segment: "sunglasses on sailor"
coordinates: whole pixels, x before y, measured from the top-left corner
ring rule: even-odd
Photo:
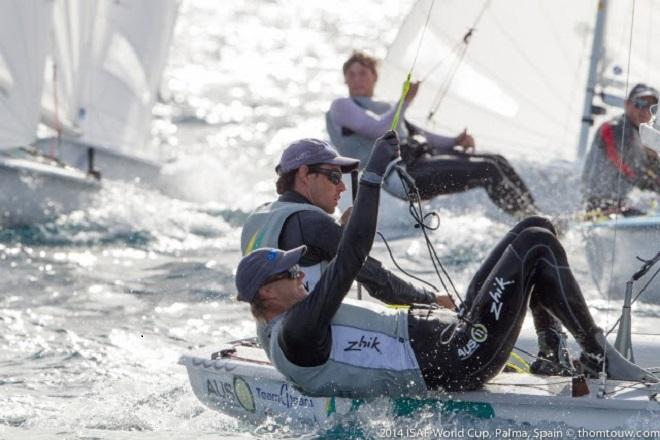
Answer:
[[[653,106],[657,104],[657,103],[650,102],[642,98],[637,98],[633,100],[633,105],[636,109],[640,110],[648,108]]]
[[[263,284],[267,284],[273,282],[283,279],[298,279],[303,272],[300,268],[300,266],[296,264],[287,270],[283,272],[278,273],[266,279]]]
[[[339,185],[342,181],[342,175],[341,171],[328,169],[319,167],[309,167],[309,174],[321,174],[325,176],[331,183],[335,185]]]

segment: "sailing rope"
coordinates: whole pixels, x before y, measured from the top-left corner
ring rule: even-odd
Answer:
[[[408,197],[409,207],[410,214],[416,222],[416,227],[421,229],[436,273],[447,295],[451,298],[453,298],[438,268],[440,268],[447,278],[448,284],[452,287],[453,292],[462,304],[463,301],[449,275],[440,261],[426,232],[426,229],[435,230],[424,222],[428,215],[424,214],[418,189],[415,184],[411,187],[403,177],[399,175],[402,184]],[[397,109],[392,121],[391,129],[395,132],[398,127],[402,108],[406,97],[410,88],[412,73],[415,67],[429,23],[435,0],[432,0],[427,14],[425,23],[419,40],[414,58],[404,83],[402,93],[398,103]],[[381,235],[381,236],[386,243],[385,237]],[[417,201],[418,207],[414,206]],[[393,262],[394,259],[390,252]]]
[[[438,229],[427,224],[425,220],[432,213],[424,214],[419,191],[413,181],[412,187],[399,173],[400,180],[408,197],[410,214],[416,222],[415,227],[421,229],[436,274],[445,292],[453,302],[454,294],[460,305],[464,306],[464,300],[458,292],[451,278],[439,258],[427,233],[427,229],[432,230]],[[392,123],[391,129],[395,131],[398,126],[403,105],[411,84],[411,77],[419,55],[427,27],[429,23],[435,0],[432,0],[420,38],[412,65],[408,72]],[[454,337],[457,326],[446,327],[440,342],[447,345]],[[466,317],[464,311],[457,313],[457,319],[464,322],[471,328],[475,324]],[[525,361],[521,357],[522,367],[510,362],[512,369],[521,372],[527,371],[528,367]],[[396,267],[411,277],[418,279],[402,269],[396,262],[391,252],[390,256]],[[488,0],[474,24],[479,21],[490,0]],[[470,30],[463,40],[466,45],[472,35]],[[451,329],[448,339],[444,335],[445,331]],[[390,250],[385,237],[380,233],[382,239]],[[446,284],[441,274],[441,270],[447,280]],[[512,357],[517,361],[516,354],[512,352]],[[436,287],[424,280],[428,286]],[[453,288],[451,293],[447,284]]]
[[[616,254],[616,244],[618,225],[618,218],[620,214],[614,216],[614,227],[612,245],[610,267],[610,271],[608,287],[606,321],[606,329],[609,325],[610,317],[610,310],[612,299],[612,291],[614,264],[614,258]],[[631,57],[635,10],[635,0],[633,0],[632,5],[631,13],[630,30],[628,40],[628,56],[627,60],[625,88],[626,92],[626,97],[629,92]],[[620,141],[618,148],[619,157],[623,157],[624,142],[626,138],[627,118],[623,117],[623,128]],[[617,173],[617,194],[620,194],[621,184],[621,173]],[[602,376],[606,378],[606,362],[603,362],[602,369]],[[618,203],[620,208],[622,201],[620,197]],[[606,359],[604,347],[603,359]]]
[[[417,61],[427,28],[429,23],[435,0],[432,0],[420,38],[413,61],[403,85],[402,93],[397,106],[397,109],[393,118],[391,128],[394,132],[397,130],[403,105],[411,84],[411,79],[412,73]]]
[[[481,20],[486,10],[489,6],[491,0],[487,0],[484,4],[472,25],[464,35],[460,42],[452,49],[452,52],[449,56],[435,64],[423,78],[422,81],[426,80],[433,72],[443,64],[445,59],[450,57],[455,54],[456,61],[450,66],[448,74],[444,78],[433,100],[433,103],[426,118],[429,122],[434,116],[447,94],[455,76],[465,56],[474,31]]]
[[[631,300],[631,307],[638,299],[647,289],[652,282],[660,272],[660,268],[658,268],[648,280],[646,283]],[[618,326],[621,320],[621,315],[619,317],[606,334],[606,336],[612,333]]]

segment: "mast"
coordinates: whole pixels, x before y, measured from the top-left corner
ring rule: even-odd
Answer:
[[[595,88],[597,77],[597,71],[598,63],[603,54],[604,48],[604,35],[607,10],[607,0],[599,0],[597,10],[595,26],[587,81],[585,97],[582,115],[582,121],[577,153],[578,159],[582,159],[585,154],[587,146],[589,131],[594,122],[592,111],[593,100],[595,93]]]

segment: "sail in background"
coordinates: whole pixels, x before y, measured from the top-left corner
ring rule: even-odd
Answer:
[[[407,114],[408,118],[430,129],[456,134],[466,127],[474,134],[480,148],[534,160],[575,159],[598,1],[542,0],[485,0],[466,2],[455,0],[436,0],[413,74],[417,79],[427,77]],[[606,24],[605,56],[600,65],[598,91],[604,91],[621,98],[625,95],[632,2],[610,2]],[[380,96],[394,100],[400,92],[402,82],[411,66],[432,0],[419,0],[406,19],[383,64],[378,91]],[[642,0],[636,3],[632,56],[630,66],[630,82],[660,80],[660,53],[651,51],[651,44],[658,41],[651,19],[660,11],[660,1]],[[444,99],[431,121],[426,118],[458,57],[454,50],[483,10],[483,15],[477,24],[463,60],[458,67]],[[617,114],[618,110],[611,108],[607,117]],[[602,105],[599,98],[594,104]]]
[[[660,51],[658,47],[660,36],[660,0],[614,1],[608,1],[605,37],[605,53],[600,66],[600,76],[599,81],[606,93],[617,93],[625,97],[626,70],[630,54],[630,62],[628,91],[636,82],[645,82],[657,88],[660,87]]]
[[[0,74],[0,149],[27,145],[35,139],[39,116],[39,104],[42,91],[44,65],[50,39],[52,0],[0,0]]]
[[[179,3],[175,0],[112,1],[107,0],[59,0],[55,10],[55,48],[53,56],[59,72],[57,83],[59,100],[64,122],[80,132],[79,142],[86,144],[108,148],[139,156],[141,148],[150,134],[151,110],[156,99],[162,71],[165,64]],[[44,96],[44,106],[52,106],[53,99],[47,92]]]

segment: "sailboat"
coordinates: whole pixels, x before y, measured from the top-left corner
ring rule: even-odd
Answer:
[[[447,414],[467,414],[474,417],[488,419],[496,417],[521,423],[534,424],[551,422],[590,429],[612,429],[623,426],[631,420],[636,420],[648,429],[660,429],[660,403],[655,399],[660,388],[632,382],[609,381],[603,386],[598,380],[588,379],[583,386],[569,378],[512,373],[501,373],[481,390],[454,393],[430,392],[426,395],[403,399],[378,399],[364,400],[334,397],[311,397],[304,394],[275,369],[255,340],[239,340],[213,348],[199,349],[181,356],[178,363],[186,367],[192,388],[198,399],[210,408],[259,425],[269,420],[317,425],[335,421],[340,416],[359,411],[362,406],[377,405],[380,414],[383,403],[389,408],[384,411],[397,415],[409,415],[415,412],[432,410]]]
[[[380,77],[381,94],[396,102],[402,81],[416,58],[417,71],[425,78],[424,88],[442,90],[439,95],[418,96],[406,116],[428,128],[458,133],[467,123],[481,144],[531,160],[550,159],[573,161],[579,156],[578,144],[585,142],[594,118],[594,85],[583,100],[584,85],[601,77],[602,107],[609,107],[623,92],[624,80],[609,75],[597,62],[601,57],[589,57],[595,29],[604,25],[604,2],[592,0],[581,2],[562,0],[512,1],[419,0],[406,19],[385,61]],[[478,391],[451,393],[430,392],[426,395],[397,400],[380,399],[390,403],[394,414],[409,414],[417,408],[436,409],[444,413],[467,413],[477,417],[509,419],[519,423],[553,422],[592,429],[608,429],[623,426],[632,419],[650,429],[658,429],[660,422],[659,386],[640,383],[528,375],[517,373],[502,373]],[[240,340],[183,354],[178,362],[186,367],[194,393],[206,406],[258,424],[269,418],[316,424],[357,410],[368,402],[337,397],[311,397],[304,394],[277,371],[254,340]],[[653,336],[634,335],[639,364],[646,367],[658,364],[657,342]],[[535,351],[535,342],[524,338],[517,343],[530,351]],[[461,49],[461,45],[472,38],[469,50]],[[426,35],[418,53],[416,49],[424,31]],[[616,59],[612,57],[606,61],[616,67]],[[629,27],[616,29],[622,36]]]
[[[179,6],[179,0],[118,0],[57,0],[54,11],[54,48],[46,78],[47,89],[43,99],[43,122],[58,132],[57,138],[41,139],[35,146],[47,154],[54,146],[59,158],[73,167],[85,167],[89,148],[93,151],[95,167],[104,178],[137,182],[152,186],[157,185],[162,165],[147,154],[151,131],[152,108],[157,98],[162,72],[165,65]]]
[[[0,8],[3,12],[0,18],[0,189],[0,226],[28,225],[43,221],[54,216],[83,206],[99,187],[98,181],[87,173],[67,166],[53,159],[38,154],[29,147],[36,137],[39,118],[44,66],[50,39],[52,0],[0,0]]]

